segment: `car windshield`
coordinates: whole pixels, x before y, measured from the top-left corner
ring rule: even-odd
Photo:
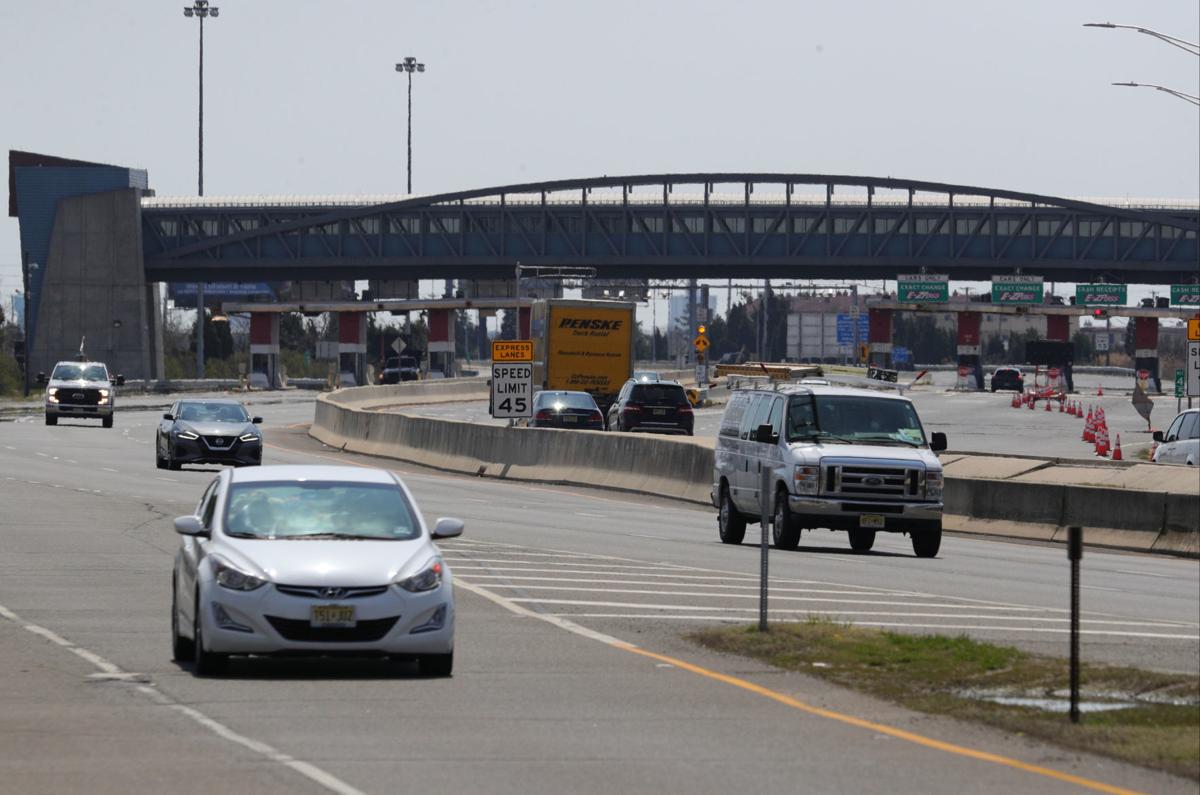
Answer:
[[[787,423],[787,438],[789,442],[828,438],[832,440],[851,443],[892,443],[918,447],[925,443],[923,430],[913,406],[908,401],[852,395],[797,395],[789,400]]]
[[[108,380],[106,368],[102,365],[58,364],[50,377],[55,380],[81,380],[95,382],[104,382]]]
[[[249,420],[248,414],[243,407],[237,404],[223,403],[184,402],[181,406],[178,419],[193,422],[232,422],[243,423]]]
[[[636,402],[654,405],[682,405],[687,403],[687,398],[682,387],[677,385],[645,384],[639,384],[634,387],[630,399]]]
[[[589,394],[583,393],[542,393],[537,396],[535,403],[540,408],[552,408],[558,411],[565,408],[576,409],[597,409],[595,402]]]
[[[399,366],[402,368],[417,368],[417,362],[416,358],[409,356],[402,356],[399,360]]]
[[[232,484],[227,502],[224,525],[226,534],[236,537],[276,540],[326,539],[389,540],[409,540],[419,537],[420,530],[403,492],[395,485],[374,483],[270,481]]]

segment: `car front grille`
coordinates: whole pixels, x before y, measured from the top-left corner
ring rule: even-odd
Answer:
[[[63,404],[78,405],[98,405],[100,401],[100,393],[99,389],[91,388],[59,388],[56,394],[58,401]]]
[[[226,451],[230,450],[235,446],[239,438],[235,435],[207,435],[203,437],[206,444],[211,450]]]
[[[828,495],[853,497],[867,499],[920,498],[923,486],[923,471],[915,468],[876,466],[848,464],[829,464],[824,466],[822,482],[824,493]]]
[[[266,619],[279,634],[288,641],[322,643],[362,643],[378,641],[384,637],[398,621],[401,616],[358,621],[354,627],[314,627],[306,620],[287,619],[268,615]]]
[[[277,584],[275,589],[282,593],[303,598],[320,599],[350,599],[361,598],[378,595],[384,593],[388,590],[388,586],[351,587],[309,586],[297,586]]]

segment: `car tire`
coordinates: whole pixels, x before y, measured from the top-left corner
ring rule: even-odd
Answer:
[[[942,531],[939,529],[930,531],[920,531],[911,533],[911,539],[914,552],[917,557],[924,558],[935,558],[939,551],[942,535]]]
[[[58,417],[54,415],[47,414],[45,417],[45,425],[50,426],[56,426]]]
[[[181,469],[182,464],[175,460],[173,446],[168,445],[167,468],[173,471],[177,471]]]
[[[172,659],[176,662],[186,662],[194,659],[194,647],[191,639],[183,637],[179,631],[179,615],[177,607],[177,581],[173,575],[172,580],[171,621],[172,649]]]
[[[450,677],[453,671],[454,655],[452,650],[450,653],[444,654],[421,655],[417,659],[418,670],[421,676],[428,677]]]
[[[113,428],[113,417],[110,415],[102,418],[102,424],[104,428]]]
[[[786,492],[779,490],[776,495],[772,528],[773,543],[775,548],[785,550],[795,550],[799,545],[801,533],[801,528],[795,517],[791,513]]]
[[[991,392],[994,393],[997,391],[997,387],[993,384],[991,386]]]
[[[159,441],[156,437],[155,448],[155,458],[156,468],[161,469],[167,469],[167,461],[162,456],[160,452],[160,446]]]
[[[876,538],[876,531],[873,529],[860,529],[849,529],[849,542],[852,550],[856,552],[866,552],[871,550]]]
[[[208,677],[218,675],[224,671],[228,664],[228,655],[208,651],[204,645],[201,616],[201,609],[198,591],[196,595],[193,623],[193,675],[200,677]]]
[[[737,545],[742,543],[746,530],[746,520],[737,510],[730,497],[727,486],[722,485],[719,502],[718,527],[720,540],[726,544]]]

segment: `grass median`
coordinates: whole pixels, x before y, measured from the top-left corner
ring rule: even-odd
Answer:
[[[1031,654],[1015,648],[980,642],[962,636],[910,635],[859,628],[818,617],[805,622],[771,624],[769,633],[759,633],[755,627],[725,627],[691,633],[690,639],[714,650],[748,656],[784,669],[799,671],[924,712],[987,724],[1068,748],[1099,754],[1200,781],[1200,680],[1193,676],[1150,672],[1133,668],[1084,664],[1081,668],[1081,699],[1087,709],[1079,724],[1071,724],[1066,714],[1047,709],[1065,704],[1069,677],[1067,660]]]

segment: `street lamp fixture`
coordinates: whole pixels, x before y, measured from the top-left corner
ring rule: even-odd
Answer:
[[[1084,23],[1084,27],[1133,30],[1137,32],[1151,36],[1194,55],[1200,56],[1200,44],[1191,42],[1146,28],[1140,26],[1119,24],[1106,22],[1104,23]]]
[[[424,63],[419,63],[415,57],[408,56],[394,66],[397,72],[408,73],[408,104],[407,145],[407,193],[411,195],[412,191],[412,76],[414,72],[424,73],[426,67]]]
[[[1194,105],[1200,108],[1200,97],[1159,85],[1155,84],[1146,84],[1134,82],[1115,82],[1111,84],[1115,86],[1134,87],[1143,87],[1156,89],[1177,97]]]

